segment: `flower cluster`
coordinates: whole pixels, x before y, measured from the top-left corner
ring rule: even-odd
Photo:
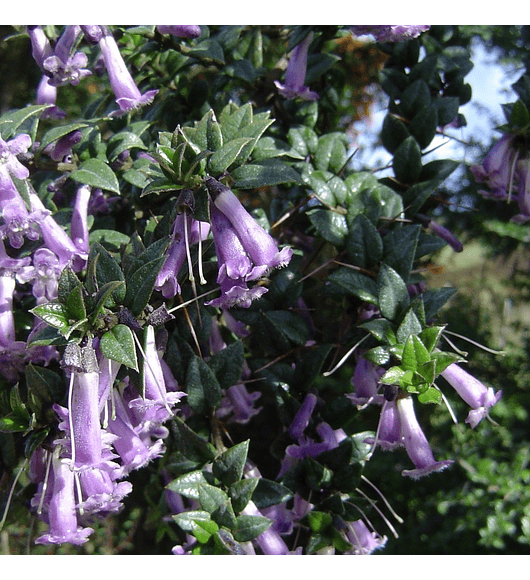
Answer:
[[[39,486],[32,503],[41,519],[49,525],[49,530],[35,541],[42,544],[84,543],[92,531],[89,525],[95,518],[118,512],[123,507],[122,500],[132,489],[132,485],[124,479],[133,470],[139,469],[164,452],[164,440],[169,433],[163,424],[175,413],[175,407],[185,393],[176,389],[176,383],[167,368],[163,369],[160,355],[156,348],[154,327],[148,326],[145,330],[146,336],[143,365],[145,380],[145,392],[140,396],[127,378],[114,387],[121,365],[103,355],[96,344],[80,347],[71,342],[63,358],[63,365],[69,376],[68,407],[53,405],[59,419],[60,436],[54,440],[52,449],[39,448],[32,457],[32,480]]]

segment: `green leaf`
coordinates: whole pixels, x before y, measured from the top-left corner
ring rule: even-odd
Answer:
[[[397,330],[396,335],[397,339],[400,343],[404,343],[410,335],[417,334],[422,331],[423,327],[416,313],[412,307],[407,311],[407,312]]]
[[[355,296],[374,305],[377,301],[377,286],[374,280],[350,268],[342,267],[337,270],[328,276],[328,283],[329,281],[328,291],[337,292]]]
[[[210,537],[218,531],[219,527],[215,522],[211,520],[210,515],[206,510],[192,510],[190,511],[181,513],[173,516],[174,521],[184,530],[194,535],[199,543],[205,543],[209,541]]]
[[[100,243],[96,242],[91,245],[89,253],[87,268],[87,280],[86,284],[89,292],[94,294],[107,283],[118,281],[124,282],[124,277],[120,266],[111,254]],[[114,307],[122,302],[126,291],[125,284],[117,288],[109,297],[104,305],[110,308]]]
[[[125,297],[124,298],[124,305],[128,307],[134,316],[139,316],[149,302],[155,285],[156,279],[160,270],[166,259],[165,255],[160,257],[145,264],[136,270],[127,280]]]
[[[38,305],[29,311],[38,317],[49,325],[57,329],[60,333],[64,335],[68,332],[71,325],[67,308],[62,304],[58,302],[51,302],[44,304]]]
[[[196,46],[188,47],[183,44],[181,45],[181,49],[186,55],[205,60],[211,60],[222,65],[224,64],[224,53],[221,45],[215,40],[209,38],[198,43]]]
[[[231,175],[235,182],[234,187],[242,189],[250,189],[284,183],[300,183],[300,176],[295,170],[278,158],[272,158],[254,162],[243,165],[231,171]]]
[[[43,405],[51,405],[53,402],[61,399],[65,392],[65,387],[64,382],[60,375],[50,369],[29,363],[26,367],[25,372],[26,383],[28,391],[28,401],[34,412],[37,412],[36,406],[40,408]]]
[[[428,320],[435,316],[445,304],[457,291],[455,288],[444,287],[436,289],[428,290],[423,293],[423,300],[425,311],[425,318]]]
[[[396,344],[395,326],[390,321],[384,318],[374,318],[360,325],[360,327],[366,330],[379,341],[389,344]]]
[[[207,483],[199,482],[197,487],[199,494],[199,500],[201,507],[211,514],[220,507],[228,504],[230,500],[226,492],[217,487],[214,486]]]
[[[437,345],[445,327],[443,326],[432,326],[422,330],[419,334],[419,336],[425,346],[431,354],[432,354]]]
[[[221,404],[222,398],[222,392],[218,381],[214,373],[205,361],[198,357],[193,355],[188,366],[186,377],[187,391],[188,395],[187,400],[193,411],[197,413],[204,413],[208,412],[210,408],[216,408]]]
[[[305,320],[301,317],[293,312],[282,310],[274,311],[270,311],[264,312],[264,317],[271,322],[274,327],[285,336],[288,340],[294,344],[302,346],[306,343],[309,337],[309,329]]]
[[[0,419],[0,433],[23,432],[29,429],[29,420],[15,413],[9,413]]]
[[[298,160],[302,160],[305,158],[295,150],[287,143],[277,138],[267,136],[260,138],[252,152],[252,156],[255,161],[260,161],[265,159],[283,156]]]
[[[90,315],[89,320],[91,324],[95,324],[98,316],[104,312],[105,306],[108,302],[114,303],[111,297],[115,292],[122,287],[126,287],[124,281],[116,280],[118,281],[112,281],[105,284],[99,289],[93,298],[93,306]]]
[[[109,251],[119,251],[122,246],[126,246],[130,240],[129,236],[115,230],[101,229],[90,231],[89,238],[89,243],[91,245],[97,242]]]
[[[424,364],[430,360],[430,354],[426,347],[424,346],[419,337],[415,335],[411,335],[406,341],[404,346],[401,365],[403,369],[408,370],[416,371],[420,365]]]
[[[346,147],[347,139],[344,133],[333,132],[325,134],[319,138],[317,147],[314,158],[315,165],[318,170],[325,171],[331,171],[335,173],[339,173],[346,163],[348,158]]]
[[[4,140],[8,140],[16,135],[19,128],[22,124],[33,117],[37,117],[51,105],[30,105],[20,109],[4,113],[0,118],[0,132]]]
[[[399,146],[410,134],[405,124],[392,113],[388,113],[383,122],[381,135],[382,143],[385,148],[388,152],[393,154]]]
[[[272,523],[268,518],[261,516],[245,515],[241,515],[236,518],[236,526],[231,530],[236,541],[241,542],[249,541],[257,537],[269,528]]]
[[[399,316],[399,314],[409,306],[410,302],[409,296],[406,284],[396,271],[386,264],[383,264],[379,272],[377,279],[377,293],[378,303],[382,316],[393,321]]]
[[[226,143],[211,156],[208,161],[208,170],[210,174],[217,175],[221,174],[230,167],[238,157],[245,145],[246,145],[252,140],[248,138],[236,138]]]
[[[127,131],[122,131],[115,134],[108,141],[106,154],[110,162],[114,161],[122,153],[126,150],[137,149],[147,150],[147,147],[141,138],[134,133]]]
[[[123,324],[117,324],[110,330],[102,335],[100,341],[100,349],[103,355],[112,360],[138,371],[138,364],[135,343],[133,336],[133,331],[127,326]]]
[[[187,498],[195,500],[199,500],[199,485],[208,483],[204,476],[202,470],[195,470],[178,477],[168,484],[167,483],[166,488]]]
[[[396,178],[400,183],[407,184],[412,184],[416,183],[421,173],[422,166],[421,161],[422,159],[420,147],[414,137],[410,136],[401,143],[394,153],[393,163],[393,167]]]
[[[237,513],[241,512],[247,505],[251,498],[260,480],[257,476],[252,478],[246,478],[235,482],[229,487],[228,492],[234,511]]]
[[[368,218],[361,213],[354,220],[348,229],[348,233],[346,237],[346,251],[353,265],[363,268],[368,269],[379,262],[382,256],[383,246],[383,241],[376,228]]]
[[[291,126],[287,134],[287,138],[290,145],[298,154],[304,158],[311,154],[315,153],[317,148],[319,139],[317,133],[312,128],[305,126]]]
[[[312,224],[320,236],[325,240],[336,246],[341,246],[344,244],[348,230],[346,219],[344,215],[328,209],[316,209],[308,212],[307,214]]]
[[[228,449],[215,459],[212,465],[212,471],[215,477],[219,479],[224,485],[229,486],[240,480],[241,480],[248,452],[249,439]]]
[[[333,518],[329,513],[313,510],[308,513],[308,521],[310,529],[314,532],[319,533],[324,531],[332,524]]]
[[[208,365],[215,374],[221,388],[226,389],[237,383],[241,377],[244,361],[244,354],[243,343],[237,340],[213,355],[208,361]]]
[[[435,136],[439,125],[437,113],[437,108],[434,104],[430,104],[419,109],[414,116],[409,126],[410,133],[417,141],[421,149],[424,149],[430,145]]]
[[[275,481],[260,477],[255,490],[252,496],[252,500],[258,509],[261,509],[286,502],[294,496],[293,491],[287,487]]]
[[[219,120],[222,131],[224,143],[230,141],[238,136],[240,128],[250,124],[253,122],[253,111],[252,106],[249,102],[239,107],[232,102],[230,102],[223,110],[220,115]]]
[[[439,404],[442,400],[442,396],[439,390],[431,386],[424,391],[418,395],[418,401],[423,404],[432,403]]]
[[[449,124],[457,117],[460,104],[459,98],[454,96],[448,97],[442,97],[435,99],[434,103],[437,109],[437,113],[439,126],[443,127]]]
[[[173,419],[171,424],[177,447],[184,457],[190,460],[198,462],[204,462],[211,461],[216,455],[215,447],[202,437],[196,433],[177,416]]]
[[[34,333],[32,333],[27,342],[28,346],[62,346],[66,345],[68,341],[63,334],[59,333],[57,329],[53,327],[45,325]]]
[[[400,108],[407,119],[411,120],[419,110],[431,104],[431,99],[430,90],[427,84],[424,80],[418,79],[408,86],[403,92],[400,97]]]
[[[118,180],[113,170],[103,161],[97,158],[92,158],[82,163],[77,170],[71,172],[69,177],[75,181],[105,190],[118,194],[120,193],[119,184]]]

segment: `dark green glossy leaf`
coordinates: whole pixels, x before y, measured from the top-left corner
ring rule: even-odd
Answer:
[[[250,441],[247,440],[228,449],[215,459],[212,465],[212,472],[224,485],[229,486],[240,480],[243,474],[243,470],[245,465]]]
[[[377,279],[377,292],[378,304],[382,315],[389,320],[395,320],[403,310],[409,306],[410,302],[409,296],[406,284],[396,271],[388,265],[383,264],[379,272]]]
[[[93,158],[84,162],[75,170],[70,173],[70,178],[75,181],[105,190],[118,194],[120,193],[119,182],[113,170],[101,159]]]
[[[244,353],[243,344],[240,340],[230,344],[225,348],[214,354],[208,361],[208,365],[215,375],[222,389],[226,389],[237,383],[241,377],[242,370],[244,362]]]
[[[286,502],[293,497],[293,493],[291,489],[275,481],[260,477],[255,490],[252,496],[252,500],[258,509],[261,509]]]
[[[103,355],[112,360],[121,363],[128,367],[138,371],[138,365],[135,342],[133,336],[133,331],[127,326],[123,324],[118,324],[101,336],[100,343],[100,349]]]
[[[411,136],[403,141],[395,151],[393,161],[393,167],[396,178],[400,183],[407,184],[412,184],[416,183],[421,173],[422,165],[422,161],[421,150],[415,138]]]
[[[71,324],[70,323],[67,307],[58,302],[49,302],[49,303],[38,305],[30,311],[49,325],[57,329],[63,335],[67,333]]]
[[[230,497],[234,511],[237,513],[241,512],[247,505],[251,499],[256,488],[260,480],[257,476],[252,478],[247,478],[237,481],[230,486],[228,490],[228,494]]]
[[[172,422],[173,431],[177,444],[179,450],[183,456],[193,461],[204,462],[211,461],[216,455],[216,450],[208,441],[189,428],[179,417],[175,417]]]
[[[185,474],[175,479],[165,486],[166,488],[187,498],[195,500],[199,500],[199,484],[207,484],[207,481],[204,476],[202,470],[196,470]]]
[[[257,537],[269,528],[272,523],[269,519],[261,516],[245,515],[239,515],[236,520],[236,526],[231,530],[236,541],[241,542],[249,541]]]
[[[259,160],[249,164],[243,165],[231,171],[231,176],[235,179],[235,188],[250,189],[265,186],[275,185],[281,183],[300,183],[300,177],[296,170],[277,158]]]
[[[187,392],[188,394],[187,401],[192,409],[197,413],[205,413],[212,407],[218,407],[222,399],[222,393],[221,388],[215,374],[205,361],[195,355],[191,358],[186,375]]]

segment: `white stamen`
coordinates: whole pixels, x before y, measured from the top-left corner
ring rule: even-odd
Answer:
[[[17,474],[11,486],[6,503],[3,515],[0,521],[0,531],[1,531],[6,520],[12,498],[16,484],[17,484],[18,480],[28,461],[28,459],[24,459],[24,461]]]
[[[363,475],[361,475],[361,479],[362,479],[366,482],[376,491],[392,514],[399,523],[403,525],[404,521],[393,509],[386,498],[378,488],[369,480]]]
[[[329,376],[334,373],[337,369],[341,367],[355,350],[363,341],[367,339],[370,335],[368,334],[359,341],[346,353],[335,367],[329,371],[324,372],[322,376]]]

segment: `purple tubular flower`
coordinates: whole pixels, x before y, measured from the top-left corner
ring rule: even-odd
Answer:
[[[370,531],[363,520],[355,520],[357,521],[347,523],[348,530],[346,535],[348,540],[353,546],[352,550],[347,552],[348,554],[363,555],[371,554],[375,550],[384,547],[387,540],[386,536],[381,537],[375,532]]]
[[[431,220],[427,226],[434,234],[448,243],[452,247],[454,251],[459,252],[463,252],[463,246],[461,242],[454,236],[454,234],[444,227]]]
[[[393,401],[385,401],[382,407],[376,439],[368,438],[364,441],[369,444],[377,443],[383,450],[392,450],[403,445],[401,425],[396,403],[394,399]]]
[[[154,443],[140,437],[133,423],[133,419],[126,407],[126,402],[122,396],[115,394],[114,398],[116,414],[109,422],[108,427],[109,432],[115,435],[116,439],[113,443],[114,447],[121,458],[122,464],[119,470],[119,477],[123,477],[133,470],[138,469],[144,466],[152,460],[162,455],[165,449],[162,439],[157,439]]]
[[[155,288],[161,291],[164,298],[168,299],[173,297],[181,292],[177,277],[186,259],[189,246],[205,240],[208,235],[210,228],[210,224],[195,220],[185,212],[177,215],[172,228],[172,240],[166,252],[167,257],[157,277],[155,284]],[[188,234],[188,238],[186,240],[184,220],[188,220],[186,226]]]
[[[13,298],[16,284],[15,277],[9,274],[0,274],[0,349],[8,349],[15,341],[15,326],[13,310]]]
[[[167,392],[166,387],[164,373],[160,360],[160,356],[156,347],[154,327],[150,325],[146,326],[146,338],[144,348],[143,374],[145,383],[145,392],[143,397],[135,398],[129,402],[129,407],[141,426],[148,424],[148,427],[161,424],[173,416],[172,409],[186,393],[179,391]]]
[[[212,233],[219,265],[219,270],[217,281],[220,282],[226,277],[236,280],[240,280],[249,281],[254,280],[264,275],[268,269],[267,265],[263,265],[255,266],[249,257],[240,239],[236,230],[227,216],[214,205],[212,203],[211,210],[211,221]]]
[[[54,454],[53,463],[53,488],[48,507],[49,532],[40,536],[36,541],[37,544],[55,544],[70,543],[76,545],[80,545],[86,542],[93,529],[78,526],[74,488],[74,474],[67,461]]]
[[[59,259],[60,265],[63,267],[70,263],[75,270],[79,271],[84,267],[87,257],[87,253],[77,248],[73,241],[68,236],[64,229],[57,223],[51,215],[47,215],[40,223],[40,227],[43,239],[46,247],[55,253]],[[29,196],[31,207],[33,211],[46,211],[45,207],[36,193],[30,192]]]
[[[289,428],[289,433],[292,438],[296,440],[300,439],[308,425],[312,414],[315,408],[317,402],[317,398],[313,393],[308,393],[297,412]]]
[[[57,95],[57,87],[50,84],[50,79],[47,75],[43,75],[37,89],[36,100],[36,104],[41,105],[50,105],[50,107],[41,113],[41,118],[46,119],[46,118],[59,119],[66,117],[66,113],[56,105]]]
[[[248,288],[246,282],[238,280],[232,280],[226,276],[220,283],[222,293],[220,297],[205,303],[206,306],[217,307],[227,309],[234,307],[248,308],[254,300],[258,299],[268,291],[265,287],[260,287]]]
[[[319,98],[318,94],[310,90],[304,83],[307,67],[307,59],[308,49],[312,39],[312,33],[309,33],[304,40],[293,49],[286,71],[284,85],[278,81],[274,82],[280,94],[288,99],[299,98],[308,101],[313,101]]]
[[[430,28],[430,25],[356,25],[349,27],[356,36],[370,35],[374,36],[377,42],[396,42],[415,38]]]
[[[474,429],[482,419],[488,415],[489,409],[499,401],[502,395],[502,391],[495,392],[493,388],[487,387],[457,364],[453,363],[446,368],[441,374],[456,391],[459,395],[472,409],[469,413],[466,422],[470,424]]]
[[[169,34],[177,37],[188,38],[190,39],[199,37],[201,33],[200,26],[196,25],[157,25],[156,27],[158,32],[161,34]]]
[[[413,399],[409,396],[396,399],[397,409],[401,426],[401,431],[405,448],[409,457],[415,465],[415,469],[411,470],[403,470],[401,474],[415,478],[418,478],[433,472],[442,470],[454,462],[452,460],[440,461],[435,460],[429,444],[418,422],[414,410]]]
[[[79,478],[82,495],[82,500],[79,504],[79,509],[83,511],[85,516],[95,515],[102,516],[120,511],[123,506],[121,500],[132,491],[132,484],[126,481],[118,482],[113,479],[113,474],[108,470],[95,468],[79,472]]]
[[[78,188],[74,205],[71,221],[71,233],[72,239],[77,249],[84,254],[88,255],[89,249],[88,213],[88,209],[91,193],[91,187],[87,185],[83,185]]]
[[[70,435],[73,442],[72,449],[72,459],[76,468],[83,469],[100,466],[102,459],[102,431],[100,422],[99,401],[99,370],[93,349],[87,346],[90,351],[85,366],[87,372],[73,371],[73,379],[71,383],[72,391],[70,395],[71,403],[69,411],[72,430]]]
[[[32,55],[35,61],[41,70],[44,70],[43,64],[45,59],[53,55],[53,49],[43,29],[39,26],[27,26],[26,29],[29,36],[32,48]]]
[[[42,66],[44,73],[50,75],[50,84],[54,86],[59,86],[70,84],[75,86],[79,84],[80,80],[92,74],[91,71],[85,68],[88,61],[87,56],[82,52],[76,52],[72,57],[71,53],[77,39],[81,33],[81,28],[77,25],[70,25],[65,27],[64,31],[55,46],[54,53],[43,59]]]
[[[113,91],[120,109],[119,114],[126,113],[150,103],[158,92],[158,90],[150,90],[142,95],[140,92],[127,68],[118,46],[112,35],[109,33],[101,37],[99,44],[111,85]]]
[[[215,205],[228,219],[235,230],[246,252],[256,267],[266,266],[267,271],[278,268],[287,266],[292,257],[292,251],[290,247],[286,247],[279,251],[275,241],[256,221],[247,211],[231,190],[214,179],[210,177],[205,182]]]
[[[513,184],[515,168],[518,156],[518,150],[514,147],[515,135],[505,134],[499,140],[491,149],[484,159],[481,165],[473,165],[470,169],[477,182],[481,183],[485,183],[489,191],[480,190],[480,193],[485,197],[491,197],[501,200],[507,199],[511,194]]]
[[[221,406],[217,412],[217,416],[222,417],[232,414],[230,421],[242,424],[248,423],[252,417],[256,415],[261,411],[261,407],[254,407],[255,401],[261,397],[261,392],[257,391],[249,393],[244,384],[237,384],[228,388],[226,392],[226,397],[224,397]]]
[[[64,161],[67,156],[71,155],[73,146],[80,142],[82,138],[82,132],[79,130],[75,130],[60,138],[56,142],[49,145],[44,149],[44,153],[50,156],[53,161],[58,162]]]
[[[52,251],[47,248],[42,247],[37,249],[33,255],[33,262],[32,266],[25,268],[17,275],[17,279],[23,283],[32,282],[32,292],[38,303],[46,302],[57,298],[58,286],[58,280],[63,268],[62,268],[56,255]]]
[[[356,405],[364,405],[372,402],[380,403],[384,397],[378,393],[379,381],[385,371],[383,368],[375,364],[360,356],[358,359],[351,382],[354,388],[354,393],[345,395]]]
[[[96,44],[100,41],[104,34],[101,26],[97,25],[79,25],[83,33],[85,38],[88,42],[92,44]]]
[[[28,168],[21,164],[17,157],[19,155],[27,152],[31,144],[31,137],[26,134],[20,134],[7,142],[0,137],[0,191],[9,186],[12,182],[11,175],[22,180],[27,178],[29,174]]]

